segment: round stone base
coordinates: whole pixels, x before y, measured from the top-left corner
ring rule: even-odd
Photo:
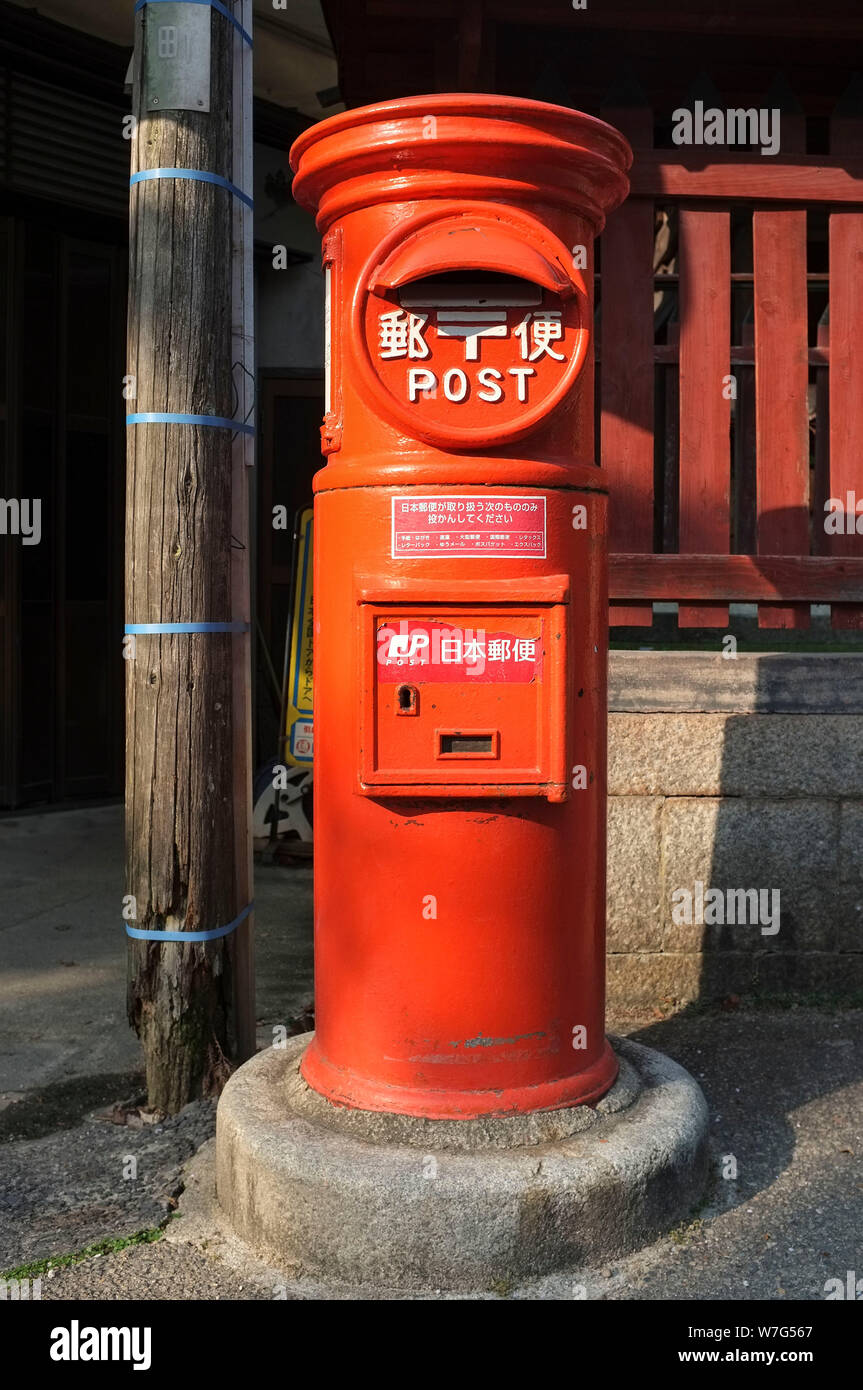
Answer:
[[[638,1248],[687,1215],[702,1196],[707,1174],[707,1108],[699,1086],[685,1070],[660,1053],[625,1039],[610,1039],[621,1063],[618,1081],[596,1106],[463,1121],[438,1121],[336,1107],[308,1088],[298,1071],[310,1034],[258,1054],[231,1077],[218,1104],[216,1144],[218,1200],[236,1234],[264,1259],[324,1282],[386,1285],[390,1288],[468,1290],[602,1262]]]

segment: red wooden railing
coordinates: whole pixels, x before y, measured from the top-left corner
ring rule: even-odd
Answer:
[[[650,626],[653,601],[677,601],[681,628],[726,626],[731,601],[757,602],[761,628],[806,628],[810,603],[830,603],[834,628],[863,629],[863,535],[827,535],[824,501],[856,493],[863,510],[863,111],[849,113],[830,120],[830,156],[806,155],[804,117],[783,112],[781,152],[777,156],[698,149],[652,149],[652,111],[638,108],[607,109],[601,114],[626,133],[635,149],[631,197],[610,219],[601,243],[598,327],[602,461],[611,486],[610,620],[612,625]],[[676,219],[679,264],[674,274],[654,275],[654,222],[657,207]],[[828,218],[828,271],[808,274],[807,212],[818,208]],[[752,268],[743,273],[732,271],[731,210],[752,215]],[[653,300],[657,286],[672,286],[678,293],[678,315],[657,342]],[[751,285],[752,305],[734,343],[732,339],[732,288]],[[830,306],[809,335],[810,288],[827,286]]]

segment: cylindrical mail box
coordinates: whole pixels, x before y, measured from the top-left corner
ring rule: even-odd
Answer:
[[[626,194],[630,147],[612,127],[568,109],[494,96],[440,94],[346,112],[307,130],[293,146],[294,196],[318,215],[327,288],[327,377],[323,448],[328,460],[315,479],[315,913],[316,1035],[301,1064],[307,1083],[337,1104],[439,1118],[551,1109],[595,1100],[613,1083],[617,1064],[604,1036],[606,741],[606,490],[593,456],[592,239]]]

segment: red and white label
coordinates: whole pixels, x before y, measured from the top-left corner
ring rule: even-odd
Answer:
[[[542,667],[541,620],[519,620],[520,632],[486,630],[482,628],[458,627],[442,622],[420,619],[382,620],[377,629],[377,672],[379,682],[442,683],[527,683],[541,679]]]
[[[546,498],[491,494],[469,496],[461,495],[396,497],[392,499],[392,539],[391,554],[393,558],[455,553],[467,556],[520,556],[546,558]]]

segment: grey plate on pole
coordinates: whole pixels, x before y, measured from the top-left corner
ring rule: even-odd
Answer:
[[[145,8],[145,61],[144,65],[145,103],[147,110],[193,110],[207,113],[210,109],[211,43],[211,10],[210,6],[182,3],[162,3]]]

